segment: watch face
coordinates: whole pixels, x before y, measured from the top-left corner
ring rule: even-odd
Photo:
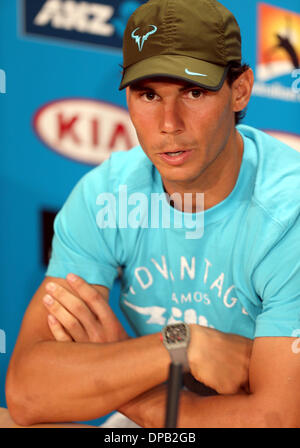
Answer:
[[[176,343],[185,341],[187,337],[187,330],[185,324],[175,324],[173,325],[168,325],[165,332],[165,339],[168,344],[174,344]]]

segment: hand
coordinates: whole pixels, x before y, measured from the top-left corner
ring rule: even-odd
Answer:
[[[49,312],[48,319],[49,327],[54,337],[58,341],[95,342],[101,343],[108,342],[116,342],[130,338],[129,337],[107,302],[96,288],[86,282],[78,276],[67,275],[67,280],[72,292],[58,284],[50,281],[46,286],[47,294],[44,298],[44,304]]]
[[[195,379],[209,387],[215,390],[220,394],[224,394],[249,393],[249,366],[253,342],[254,341],[238,335],[224,333],[210,328],[202,327],[195,324],[190,325],[191,333],[191,339],[188,351],[188,356],[190,364],[191,372]]]

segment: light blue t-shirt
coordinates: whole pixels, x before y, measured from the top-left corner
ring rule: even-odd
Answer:
[[[112,154],[109,160],[92,170],[79,181],[55,220],[52,255],[46,275],[64,278],[70,271],[82,277],[90,283],[104,285],[111,288],[121,268],[121,289],[120,306],[138,335],[154,333],[170,322],[183,321],[202,325],[252,338],[262,336],[293,336],[300,326],[300,154],[267,134],[241,124],[238,129],[244,140],[244,153],[239,175],[234,189],[225,200],[203,213],[185,214],[170,206],[166,198],[161,203],[164,213],[169,211],[170,225],[163,224],[162,218],[150,220],[153,193],[164,196],[161,176],[139,146],[129,151]],[[204,219],[203,236],[196,238],[187,238],[187,228],[177,223],[186,216]],[[145,207],[145,198],[150,200]]]

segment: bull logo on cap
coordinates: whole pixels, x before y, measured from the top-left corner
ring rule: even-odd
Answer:
[[[139,27],[134,30],[131,35],[132,38],[135,39],[136,42],[138,46],[140,53],[142,50],[145,42],[149,37],[149,36],[157,32],[157,27],[154,25],[148,25],[154,28],[146,34],[142,36],[136,35],[136,33],[139,29]]]

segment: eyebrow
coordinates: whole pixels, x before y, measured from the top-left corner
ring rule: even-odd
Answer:
[[[149,87],[145,87],[141,85],[137,84],[133,84],[129,86],[130,88],[130,90],[139,92],[141,91],[150,90],[152,91],[155,90]]]
[[[147,86],[144,86],[140,84],[137,83],[135,84],[130,85],[130,90],[137,92],[146,91],[156,92],[155,91],[155,89]],[[192,88],[206,90],[206,89],[198,85],[191,83],[186,82],[180,89],[179,87],[179,92],[181,92]]]

